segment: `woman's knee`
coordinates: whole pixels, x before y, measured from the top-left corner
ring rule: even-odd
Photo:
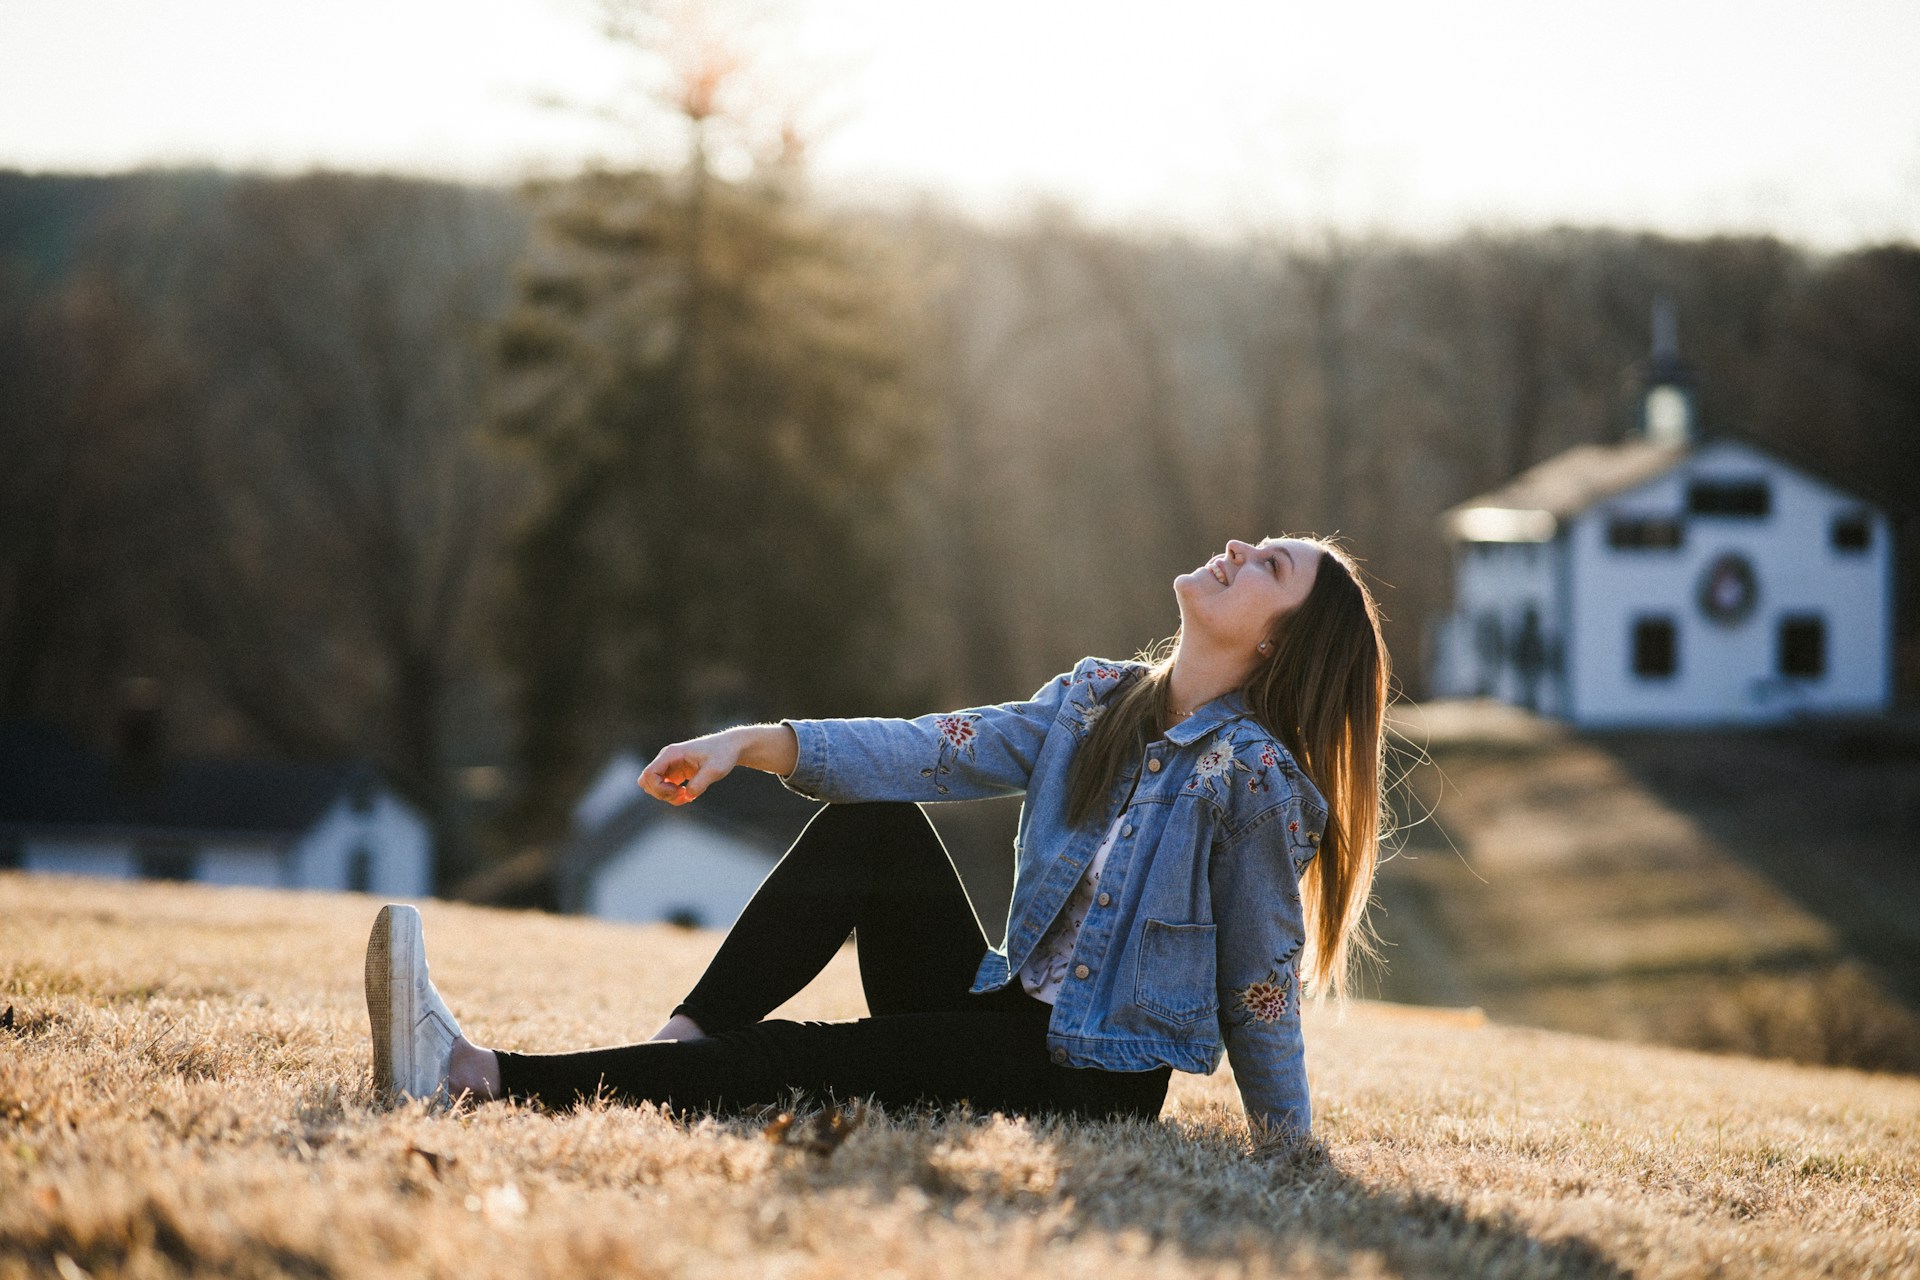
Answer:
[[[918,805],[908,802],[829,803],[816,813],[803,832],[803,837],[868,841],[893,841],[931,838],[937,843],[938,837],[929,819]]]

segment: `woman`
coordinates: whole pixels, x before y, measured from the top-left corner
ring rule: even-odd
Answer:
[[[1182,625],[1172,653],[1154,663],[1085,660],[1022,702],[912,720],[794,721],[736,728],[665,747],[638,779],[650,796],[690,804],[738,765],[773,772],[799,793],[828,802],[761,886],[699,982],[651,1043],[550,1055],[498,1052],[466,1042],[427,976],[417,912],[385,907],[369,947],[367,976],[378,1086],[416,1096],[514,1097],[558,1107],[599,1095],[710,1111],[774,1103],[796,1088],[815,1098],[870,1096],[887,1105],[971,1103],[975,1109],[1154,1118],[1163,1104],[1170,1069],[1211,1072],[1226,1049],[1255,1132],[1306,1135],[1311,1124],[1299,1018],[1301,980],[1338,993],[1363,917],[1378,845],[1382,725],[1389,675],[1375,604],[1346,554],[1319,539],[1239,541],[1174,583]],[[1004,945],[990,948],[940,841],[915,802],[1022,793],[1014,892]],[[871,1017],[841,1024],[765,1020],[814,976],[853,932]]]

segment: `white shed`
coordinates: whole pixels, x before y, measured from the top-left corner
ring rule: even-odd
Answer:
[[[818,806],[791,792],[771,776],[741,768],[690,806],[670,806],[641,794],[635,781],[644,761],[636,754],[622,751],[609,762],[575,807],[574,832],[558,856],[560,908],[626,922],[664,921],[702,927],[729,927]]]
[[[432,891],[433,853],[430,829],[419,813],[365,765],[323,765],[258,759],[108,758],[43,725],[0,725],[0,869],[137,879],[189,880],[214,884],[360,891],[399,899],[424,897]]]

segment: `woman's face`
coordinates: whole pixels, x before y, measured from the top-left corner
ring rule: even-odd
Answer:
[[[1324,552],[1314,543],[1300,539],[1269,539],[1257,544],[1229,540],[1224,551],[1198,568],[1177,578],[1174,585],[1182,617],[1182,637],[1200,637],[1228,649],[1254,654],[1280,616],[1298,607],[1311,592]]]

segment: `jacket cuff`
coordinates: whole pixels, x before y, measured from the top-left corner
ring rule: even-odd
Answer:
[[[798,745],[796,764],[792,772],[779,778],[782,784],[792,791],[811,800],[825,800],[828,765],[828,735],[822,722],[802,720],[782,720],[781,723],[793,731]]]

